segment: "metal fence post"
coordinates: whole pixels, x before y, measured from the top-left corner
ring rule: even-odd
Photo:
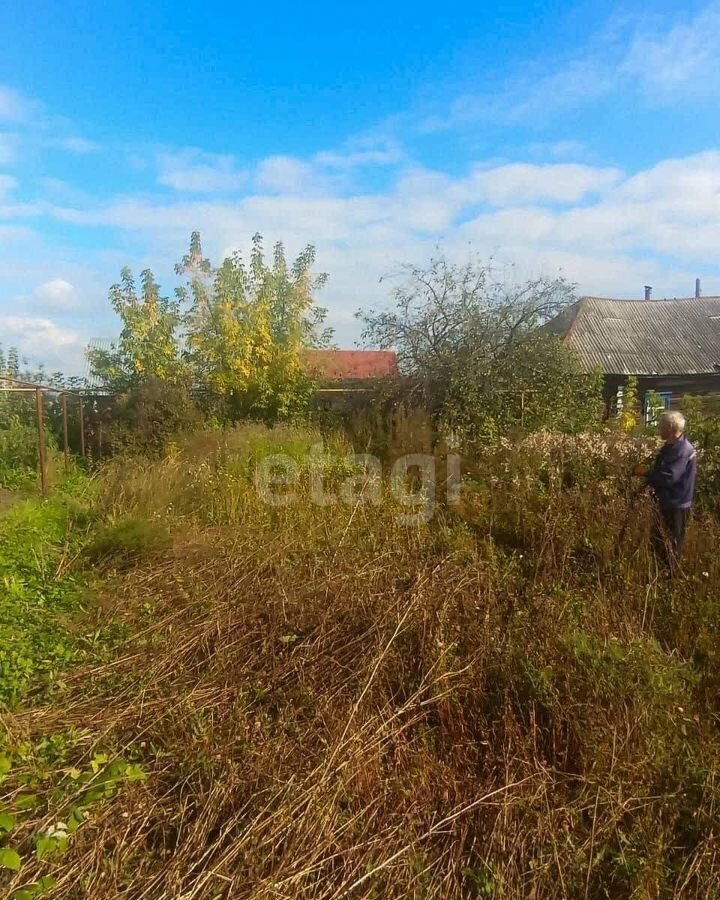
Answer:
[[[69,453],[68,424],[67,396],[64,392],[61,396],[62,414],[63,434],[64,464],[66,475],[69,471],[70,466]]]
[[[79,395],[78,400],[79,417],[80,435],[80,444],[81,454],[84,459],[86,455],[85,437],[84,406],[83,397]]]
[[[41,388],[36,388],[35,392],[36,396],[37,429],[38,435],[38,454],[40,474],[41,491],[44,495],[47,490],[47,479],[45,449],[44,414],[43,401],[43,392]]]

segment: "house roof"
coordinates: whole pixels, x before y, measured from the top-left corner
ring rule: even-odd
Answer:
[[[598,368],[607,374],[636,375],[670,375],[720,373],[720,297],[711,297],[655,300],[630,300],[584,297],[566,309],[547,326],[550,331],[563,336],[565,342],[578,352],[585,367],[589,370]]]
[[[304,355],[305,370],[312,376],[334,381],[368,379],[398,375],[397,357],[395,351],[387,350],[307,350]]]

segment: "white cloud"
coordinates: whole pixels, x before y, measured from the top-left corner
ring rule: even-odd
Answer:
[[[718,69],[718,58],[720,54],[720,3],[712,2],[693,17],[676,23],[668,30],[651,33],[640,31],[635,35],[622,66],[622,72],[656,99],[668,99],[674,97],[687,100],[690,95],[703,96],[716,95],[720,87],[720,73]]]
[[[555,142],[548,147],[550,154],[557,158],[581,157],[586,152],[586,148],[583,142],[572,139],[568,139]]]
[[[63,310],[70,310],[77,307],[77,299],[76,290],[73,284],[62,278],[54,278],[45,282],[36,288],[34,296],[50,309]]]
[[[103,206],[54,206],[43,209],[56,218],[80,225],[105,226],[166,236],[174,241],[198,227],[223,247],[259,229],[269,234],[325,243],[345,244],[351,249],[371,235],[374,241],[393,242],[393,235],[439,238],[457,233],[463,223],[474,222],[475,234],[498,246],[505,242],[567,247],[572,244],[602,246],[622,254],[631,252],[664,253],[693,260],[706,252],[709,264],[715,256],[711,243],[720,241],[720,153],[713,152],[664,162],[627,177],[617,169],[569,164],[540,165],[520,164],[472,168],[467,176],[455,178],[433,170],[417,168],[398,173],[392,186],[385,193],[301,193],[300,186],[308,164],[286,158],[267,160],[261,167],[266,192],[245,196],[234,202],[186,201],[168,204],[125,197]]]
[[[199,228],[209,255],[246,246],[252,232],[261,231],[268,242],[283,238],[291,255],[309,241],[317,245],[319,266],[332,276],[325,297],[335,320],[349,333],[349,312],[388,295],[379,278],[403,261],[425,261],[439,242],[452,258],[463,259],[471,248],[480,255],[515,260],[525,275],[562,270],[585,291],[639,295],[644,282],[653,283],[658,294],[690,291],[694,274],[717,278],[720,294],[720,263],[715,263],[720,236],[720,151],[667,160],[630,174],[611,167],[578,164],[593,161],[592,150],[570,136],[537,132],[543,143],[529,146],[525,160],[480,160],[459,174],[417,165],[387,129],[302,158],[281,154],[265,158],[246,173],[234,155],[209,153],[197,148],[147,150],[133,159],[138,180],[152,178],[173,191],[117,196],[106,202],[51,177],[31,179],[36,195],[13,193],[18,184],[10,174],[0,175],[0,239],[30,237],[34,233],[15,222],[57,220],[85,227],[111,227],[120,240],[92,257],[94,284],[66,256],[45,256],[39,237],[22,277],[18,276],[21,245],[14,245],[0,264],[5,306],[0,333],[11,326],[50,335],[48,346],[72,349],[77,335],[42,317],[43,309],[74,310],[79,297],[97,297],[98,309],[105,309],[104,288],[123,261],[168,272],[186,245],[189,232]],[[424,125],[425,130],[453,127],[486,118],[494,126],[547,118],[623,91],[626,98],[660,101],[720,94],[720,4],[716,1],[694,16],[677,12],[674,20],[627,20],[612,33],[571,51],[563,60],[530,64],[521,76],[494,93],[460,97]],[[0,121],[19,122],[0,135],[0,165],[12,164],[20,138],[26,148],[55,146],[74,153],[92,153],[99,146],[74,134],[72,123],[50,119],[40,105],[0,86]],[[39,317],[8,316],[8,297],[29,302]],[[142,245],[142,259],[125,259],[125,247]],[[401,125],[418,125],[407,116],[397,118]],[[72,320],[85,324],[80,312]]]
[[[258,165],[255,175],[255,184],[259,190],[274,193],[297,194],[325,190],[328,184],[311,164],[290,156],[282,155],[275,155],[267,158]]]
[[[20,122],[24,122],[31,118],[37,109],[39,105],[25,97],[20,93],[5,85],[0,85],[0,121]]]
[[[476,172],[472,180],[482,199],[495,206],[541,202],[549,202],[566,204],[578,202],[589,194],[605,193],[622,179],[623,174],[620,170],[612,168],[601,168],[575,164],[533,165],[525,164],[512,164]]]
[[[84,155],[96,152],[100,150],[100,145],[93,141],[77,136],[70,136],[72,137],[60,138],[52,142],[55,146],[72,153]]]
[[[545,61],[527,65],[528,71],[507,83],[500,91],[490,94],[463,94],[451,101],[444,110],[420,118],[416,125],[418,132],[430,134],[459,128],[484,120],[493,124],[514,124],[540,119],[544,122],[557,113],[585,105],[605,96],[618,85],[617,60],[607,58],[610,53],[607,49],[597,55],[585,49],[582,54],[563,62],[553,69],[548,69]],[[618,52],[613,50],[613,58]]]
[[[35,236],[35,232],[31,229],[23,226],[16,226],[0,224],[0,240],[4,241],[19,240],[26,240]]]
[[[639,98],[653,105],[672,102],[686,105],[698,99],[709,100],[720,97],[720,0],[712,0],[692,16],[679,7],[671,17],[620,16],[572,54],[556,61],[551,57],[525,61],[522,74],[492,92],[465,92],[434,113],[415,117],[415,129],[421,133],[431,133],[465,127],[469,124],[484,121],[497,125],[534,121],[546,123],[553,117],[620,93],[624,104]]]
[[[200,229],[206,252],[213,258],[246,246],[253,231],[264,233],[268,247],[275,239],[285,240],[290,256],[308,242],[317,244],[318,267],[331,273],[324,299],[339,330],[338,340],[348,344],[356,334],[348,314],[356,308],[383,301],[389,290],[379,279],[405,261],[424,262],[438,243],[455,259],[465,259],[470,248],[481,256],[516,261],[523,276],[562,271],[585,292],[640,296],[643,283],[654,283],[657,295],[690,292],[695,274],[705,277],[707,292],[720,289],[720,266],[715,262],[720,236],[720,151],[664,161],[629,175],[609,167],[559,163],[539,165],[524,162],[500,165],[475,164],[459,177],[428,168],[399,166],[392,170],[388,187],[371,193],[351,187],[341,176],[328,178],[313,156],[309,162],[288,157],[272,157],[259,165],[257,178],[242,195],[220,201],[207,198],[118,197],[104,204],[82,195],[36,205],[6,204],[4,210],[17,216],[46,216],[83,227],[113,227],[143,240],[143,258],[134,262],[136,270],[146,265],[167,273],[184,248],[190,231]],[[60,308],[71,302],[70,288],[58,285],[57,270],[45,270],[38,292]],[[85,283],[63,269],[68,285]],[[91,292],[101,297],[104,281]]]
[[[161,152],[157,154],[157,163],[160,170],[159,182],[178,191],[198,193],[235,192],[242,188],[247,180],[247,173],[237,169],[233,155],[220,155],[208,153],[196,148],[189,148],[176,152]]]
[[[34,363],[45,362],[51,365],[61,365],[70,358],[74,363],[83,349],[77,331],[61,329],[52,320],[40,317],[9,315],[0,313],[0,333],[6,346],[17,346],[22,355],[29,357]]]
[[[5,174],[0,174],[0,199],[3,199],[7,194],[18,186],[17,180],[12,176]]]
[[[279,194],[313,195],[337,193],[349,190],[352,184],[352,176],[356,171],[370,167],[395,167],[405,159],[405,154],[395,142],[367,140],[355,142],[341,151],[324,151],[316,153],[308,160],[281,154],[268,157],[260,161],[255,170],[254,185],[257,191]]]
[[[18,138],[15,133],[0,133],[0,165],[8,165],[15,161],[16,155]]]
[[[597,58],[585,55],[568,61],[565,66],[532,82],[518,82],[514,98],[506,97],[494,108],[501,116],[503,107],[508,121],[515,122],[538,116],[546,116],[556,112],[587,104],[606,95],[617,86],[617,75],[613,64],[603,55]]]
[[[406,155],[397,142],[385,140],[381,142],[373,140],[361,140],[343,151],[325,151],[315,154],[313,161],[316,165],[324,167],[345,170],[370,166],[387,166],[394,165],[402,161]]]

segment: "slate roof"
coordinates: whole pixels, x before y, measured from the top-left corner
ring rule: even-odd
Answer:
[[[393,376],[398,374],[397,357],[395,351],[385,350],[309,350],[304,353],[304,365],[309,375],[333,381],[356,380]]]
[[[591,297],[583,297],[548,324],[548,330],[564,336],[564,342],[577,350],[587,370],[598,368],[607,374],[630,375],[674,375],[720,373],[720,296],[699,298],[648,300],[626,300]]]

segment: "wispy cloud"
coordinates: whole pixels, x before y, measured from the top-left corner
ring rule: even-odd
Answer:
[[[77,308],[77,293],[73,284],[62,278],[57,277],[44,282],[35,289],[34,296],[48,309],[65,311]]]
[[[274,155],[261,160],[256,167],[254,175],[254,187],[261,192],[297,194],[323,194],[338,193],[352,188],[359,173],[369,168],[385,168],[394,169],[407,161],[407,154],[396,140],[363,136],[349,141],[341,149],[320,151],[305,160],[287,155]]]
[[[362,168],[370,166],[386,166],[395,165],[403,161],[406,155],[397,141],[362,138],[350,143],[346,148],[339,151],[323,151],[314,155],[313,161],[317,166],[343,170]]]
[[[159,172],[158,182],[177,191],[209,194],[221,192],[234,193],[241,189],[247,180],[247,172],[237,169],[234,156],[208,153],[196,148],[188,148],[177,151],[163,151],[158,153],[156,159]]]
[[[0,121],[19,123],[25,122],[32,118],[40,108],[40,104],[26,97],[17,91],[6,85],[0,85]]]
[[[713,0],[693,16],[683,12],[670,17],[622,18],[570,55],[549,66],[545,58],[526,61],[524,74],[508,81],[498,92],[466,92],[452,99],[443,109],[416,118],[416,129],[423,133],[447,131],[481,121],[510,124],[547,120],[562,113],[589,105],[622,91],[625,100],[633,96],[651,104],[682,102],[720,97],[720,2]]]
[[[18,183],[17,179],[10,175],[4,174],[0,174],[0,199],[4,199],[8,194],[18,186]]]
[[[254,183],[257,191],[278,194],[324,193],[332,191],[334,186],[338,186],[341,181],[325,174],[310,162],[304,161],[294,157],[285,155],[273,155],[260,162],[255,171]]]
[[[6,242],[22,240],[28,240],[36,235],[33,230],[25,226],[11,225],[0,224],[0,241]]]
[[[66,360],[68,352],[81,353],[81,344],[78,332],[70,329],[63,329],[49,318],[20,315],[9,315],[0,313],[0,333],[6,346],[18,346],[23,353],[37,360],[45,360],[54,366]]]
[[[63,151],[82,155],[97,152],[101,149],[99,144],[87,138],[74,134],[71,122],[63,117],[49,115],[45,107],[42,103],[6,86],[0,85],[0,123],[8,123],[13,130],[0,133],[0,165],[9,165],[18,161],[20,148],[34,150],[39,148]]]
[[[9,165],[15,161],[18,144],[18,135],[10,131],[5,133],[0,133],[0,165]]]
[[[575,204],[590,194],[603,194],[623,180],[623,173],[620,169],[594,167],[576,164],[552,164],[546,165],[510,164],[485,170],[478,169],[472,177],[471,184],[477,192],[478,199],[497,207],[533,203]]]
[[[450,135],[435,140],[428,132],[461,129],[468,123],[488,122],[510,134],[617,95],[627,104],[623,111],[720,95],[720,22],[717,1],[694,16],[677,13],[673,19],[626,20],[555,62],[529,61],[522,76],[511,78],[493,92],[465,93],[431,115],[401,114],[395,124],[301,156],[282,153],[247,162],[231,144],[223,154],[196,147],[133,146],[132,169],[127,147],[99,146],[84,137],[86,127],[48,116],[42,105],[0,88],[0,120],[8,121],[0,138],[0,209],[0,334],[38,356],[76,354],[82,333],[111,330],[105,289],[125,261],[140,269],[148,264],[167,279],[191,231],[200,228],[207,252],[214,258],[245,246],[254,231],[285,241],[291,254],[310,241],[317,245],[319,265],[331,275],[325,299],[342,343],[354,340],[351,311],[384,300],[388,289],[378,279],[404,261],[424,262],[439,242],[450,256],[462,260],[470,252],[516,262],[519,274],[563,272],[587,292],[638,295],[646,282],[655,284],[657,295],[689,292],[695,274],[707,277],[707,290],[720,290],[720,264],[715,262],[720,236],[720,151],[662,159],[661,148],[653,147],[655,164],[625,162],[626,170],[604,164],[588,135],[555,128],[522,151],[510,140],[485,154],[461,155],[447,163],[437,150],[452,143]],[[99,154],[92,178],[110,159],[125,159],[128,182],[115,181],[108,165],[101,193],[60,152]],[[76,249],[64,236],[83,235]]]
[[[77,136],[70,136],[72,137],[59,138],[49,142],[51,146],[55,146],[66,151],[76,154],[83,155],[98,152],[101,148],[97,142]]]
[[[668,28],[657,27],[651,30],[646,27],[636,31],[621,67],[621,74],[638,86],[648,96],[655,101],[688,100],[697,97],[715,97],[720,93],[720,69],[717,64],[720,57],[720,2],[712,2],[693,17],[683,13],[681,19]]]
[[[120,198],[100,206],[49,206],[44,214],[81,226],[110,226],[155,240],[158,236],[177,253],[190,231],[198,227],[212,245],[227,250],[240,246],[254,230],[285,239],[292,248],[313,240],[324,258],[328,254],[345,270],[352,260],[383,259],[387,266],[429,251],[437,240],[457,249],[472,244],[481,255],[500,253],[532,265],[557,266],[573,260],[569,277],[586,283],[590,271],[599,282],[585,287],[595,291],[612,289],[599,261],[606,261],[611,272],[620,272],[622,259],[635,272],[652,259],[654,272],[662,270],[670,292],[692,265],[711,267],[720,238],[720,153],[712,152],[664,162],[629,175],[617,169],[569,164],[485,166],[475,164],[461,178],[421,167],[398,171],[388,190],[373,193],[357,192],[342,195],[297,193],[294,180],[283,193],[281,179],[271,183],[276,190],[248,194],[232,202],[194,201],[162,202],[158,199]],[[367,289],[374,273],[369,263],[360,283]]]

